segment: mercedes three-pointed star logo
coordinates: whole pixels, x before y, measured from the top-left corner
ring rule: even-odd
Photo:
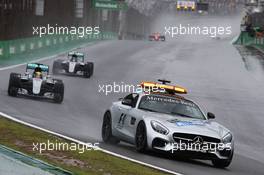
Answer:
[[[193,140],[194,143],[201,144],[203,143],[203,141],[202,137],[198,136],[196,136]]]

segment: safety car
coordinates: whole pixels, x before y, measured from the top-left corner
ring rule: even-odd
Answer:
[[[184,96],[188,91],[184,88],[179,86],[169,85],[170,81],[164,80],[159,80],[163,83],[149,82],[141,82],[142,90],[128,95],[118,101],[113,103],[106,111],[103,118],[102,131],[102,138],[104,142],[113,144],[122,141],[135,145],[136,150],[140,152],[145,152],[146,150],[159,151],[173,155],[182,155],[192,159],[200,159],[211,160],[214,166],[223,168],[229,166],[232,160],[234,149],[234,137],[230,130],[218,123],[214,121],[215,115],[209,112],[206,115],[196,103]]]

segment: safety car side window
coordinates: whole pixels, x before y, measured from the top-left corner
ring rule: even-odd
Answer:
[[[130,101],[131,103],[131,105],[130,106],[134,108],[136,106],[139,96],[137,93],[133,93],[131,94],[130,94],[125,97],[124,97],[123,101]]]

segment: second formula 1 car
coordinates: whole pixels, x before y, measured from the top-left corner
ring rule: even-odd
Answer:
[[[167,81],[162,80],[162,84],[153,82],[141,82],[142,88],[151,90],[129,94],[118,101],[113,103],[111,107],[107,109],[104,115],[102,127],[102,137],[104,142],[109,143],[117,143],[121,141],[127,142],[135,145],[137,151],[142,152],[149,150],[153,150],[159,152],[165,152],[174,155],[180,154],[188,158],[211,160],[214,166],[223,168],[229,166],[232,160],[234,149],[234,143],[233,134],[227,128],[212,120],[216,117],[210,111],[206,116],[196,103],[180,95],[188,93],[186,89],[178,86],[174,86],[166,84]]]
[[[90,78],[93,74],[94,70],[94,63],[92,62],[84,62],[84,55],[83,53],[75,52],[69,52],[68,55],[68,59],[64,60],[55,60],[53,64],[53,68],[52,70],[53,74],[59,74],[64,73],[74,75],[81,75],[86,78]]]
[[[48,75],[49,71],[49,66],[43,64],[35,63],[28,63],[26,69],[26,74],[12,73],[10,75],[8,90],[8,95],[11,96],[15,97],[19,95],[26,95],[34,97],[41,97],[48,98],[54,100],[54,102],[58,103],[62,103],[64,96],[64,85],[62,80],[52,78]]]
[[[150,35],[149,36],[149,41],[165,41],[166,40],[164,35],[162,35],[159,33],[154,33]]]

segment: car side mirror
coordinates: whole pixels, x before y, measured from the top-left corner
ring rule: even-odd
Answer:
[[[215,115],[213,113],[209,112],[207,114],[207,118],[210,119],[215,119]]]
[[[123,99],[122,102],[123,105],[132,106],[132,100],[130,99]]]

